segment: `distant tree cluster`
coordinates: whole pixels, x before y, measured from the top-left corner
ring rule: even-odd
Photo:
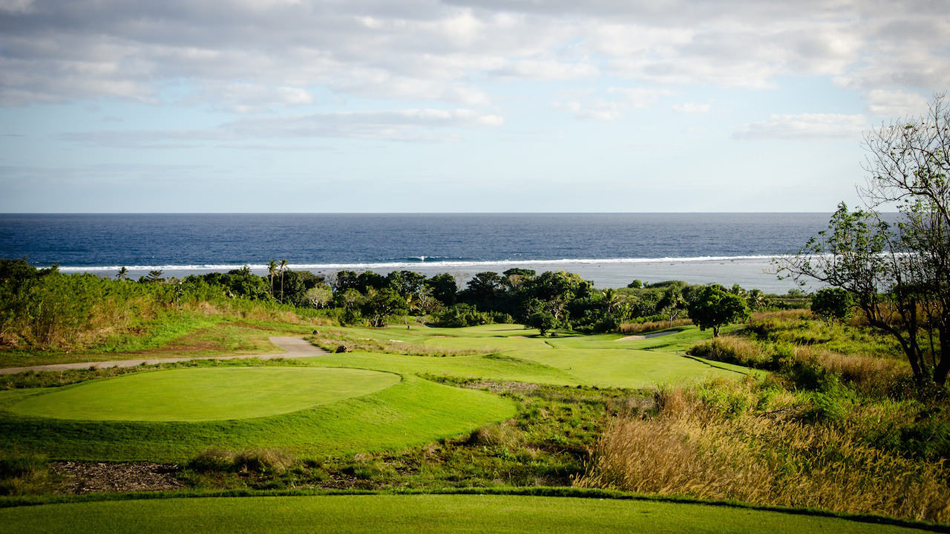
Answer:
[[[161,271],[154,271],[136,281],[128,280],[128,269],[122,268],[112,281],[95,278],[102,287],[126,288],[122,292],[146,291],[160,301],[175,304],[194,295],[198,289],[210,299],[244,299],[320,310],[344,324],[362,324],[379,327],[399,318],[408,324],[409,316],[422,317],[436,326],[459,327],[493,323],[519,323],[538,329],[542,335],[561,329],[592,333],[618,331],[623,323],[634,321],[673,321],[688,314],[704,328],[710,327],[718,334],[720,324],[743,319],[738,301],[755,308],[762,300],[761,292],[755,290],[748,292],[737,286],[728,291],[717,285],[715,291],[677,281],[648,284],[636,283],[627,288],[599,290],[579,275],[562,271],[538,273],[531,269],[513,268],[500,273],[480,271],[461,288],[455,275],[444,273],[429,277],[413,271],[397,270],[384,275],[368,271],[341,270],[327,276],[290,269],[286,261],[271,261],[266,275],[257,275],[247,266],[226,272],[187,276],[183,279],[166,278]],[[4,294],[3,317],[8,319],[22,315],[35,317],[37,312],[23,312],[31,306],[49,310],[50,306],[30,298],[40,293],[34,286],[51,286],[62,278],[52,278],[42,284],[36,281],[57,273],[56,269],[37,270],[24,260],[0,260],[0,289]],[[710,311],[720,302],[733,304],[732,312],[716,314]],[[701,303],[711,299],[716,300],[703,307]],[[82,275],[60,275],[79,279]]]

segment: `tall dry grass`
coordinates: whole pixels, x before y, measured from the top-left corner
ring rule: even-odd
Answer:
[[[798,346],[782,342],[758,342],[744,337],[724,336],[705,341],[690,348],[686,353],[703,358],[755,368],[782,372],[791,370],[796,367],[808,366],[837,374],[844,381],[864,392],[883,394],[898,379],[911,376],[909,365],[905,361],[873,355],[858,353],[844,354],[816,346]]]
[[[661,391],[656,395],[657,415],[632,414],[614,419],[593,449],[592,460],[584,476],[575,481],[577,486],[607,488],[644,493],[688,496],[704,499],[741,501],[754,504],[817,508],[848,513],[870,513],[917,520],[950,523],[950,472],[944,464],[915,461],[874,448],[862,442],[855,429],[846,424],[810,424],[800,421],[802,407],[794,394],[783,390],[761,390],[755,383],[718,383],[707,387]]]
[[[689,325],[693,322],[687,318],[685,319],[675,319],[672,323],[669,321],[652,321],[641,323],[624,323],[620,325],[620,332],[627,334],[636,334]]]

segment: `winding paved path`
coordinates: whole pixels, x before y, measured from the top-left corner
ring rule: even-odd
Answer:
[[[296,337],[270,337],[269,340],[275,345],[285,351],[281,353],[201,357],[163,358],[137,359],[109,361],[68,363],[9,368],[0,369],[0,375],[21,373],[31,371],[59,371],[77,369],[120,367],[133,367],[141,365],[155,365],[163,363],[173,363],[204,359],[217,360],[242,359],[262,359],[266,360],[282,358],[297,358],[327,354],[324,350],[314,346],[302,338]]]

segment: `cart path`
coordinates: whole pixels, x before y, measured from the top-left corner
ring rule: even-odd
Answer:
[[[133,367],[141,365],[155,365],[165,363],[173,363],[197,360],[261,359],[266,360],[285,358],[299,358],[327,354],[324,350],[312,345],[303,338],[297,337],[270,337],[269,340],[275,345],[285,351],[281,353],[222,356],[170,358],[156,358],[90,362],[82,362],[31,366],[0,369],[0,375],[21,373],[32,371],[60,371],[78,369],[121,367]]]

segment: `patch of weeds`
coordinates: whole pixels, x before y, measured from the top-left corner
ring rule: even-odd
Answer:
[[[28,455],[20,455],[14,452],[7,455],[0,456],[0,496],[31,495],[47,493],[51,490],[52,479],[49,472],[47,460],[43,457]]]

